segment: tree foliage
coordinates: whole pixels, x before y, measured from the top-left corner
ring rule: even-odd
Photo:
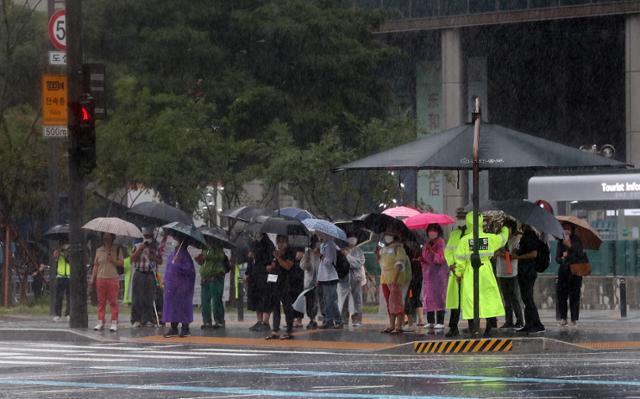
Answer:
[[[407,118],[389,120],[388,110],[393,99],[386,78],[395,57],[401,56],[397,50],[376,39],[371,33],[382,20],[379,16],[337,6],[328,1],[286,0],[204,1],[152,0],[144,2],[120,0],[89,0],[83,4],[85,49],[90,60],[106,63],[111,77],[112,119],[99,127],[99,168],[95,176],[107,190],[115,190],[132,181],[141,182],[157,191],[163,199],[189,210],[194,210],[207,185],[223,184],[226,207],[243,201],[243,184],[254,179],[261,179],[268,184],[265,202],[283,183],[289,192],[322,215],[347,214],[366,210],[371,204],[363,199],[384,194],[385,177],[370,175],[356,177],[333,175],[330,169],[348,160],[409,138],[413,123]]]

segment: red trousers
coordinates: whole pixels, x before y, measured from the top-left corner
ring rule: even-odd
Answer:
[[[111,279],[102,279],[98,278],[96,282],[96,286],[98,302],[97,308],[98,312],[98,320],[105,322],[106,314],[106,308],[107,302],[109,303],[112,321],[117,321],[119,309],[118,305],[119,283],[119,278]]]

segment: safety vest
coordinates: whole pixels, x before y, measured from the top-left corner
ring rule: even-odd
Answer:
[[[61,254],[58,258],[57,273],[57,277],[62,277],[66,278],[70,276],[70,267],[69,263],[66,258],[62,255]]]

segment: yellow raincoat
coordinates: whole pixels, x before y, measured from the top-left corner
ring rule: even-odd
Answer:
[[[457,279],[462,277],[462,274],[458,275],[454,272],[450,272],[448,282],[446,297],[446,309],[459,309],[459,303],[460,287],[461,283]],[[455,251],[462,235],[462,230],[459,228],[455,228],[452,232],[448,240],[444,253],[447,265],[454,266],[456,262]]]
[[[486,233],[482,231],[483,217],[479,214],[479,223],[480,227],[479,236],[481,265],[479,269],[479,294],[480,318],[487,318],[503,316],[505,312],[497,282],[492,269],[491,259],[496,251],[505,245],[509,237],[508,229],[504,226],[499,234]],[[473,278],[474,272],[471,262],[473,239],[473,213],[469,212],[466,218],[467,229],[465,235],[461,238],[455,251],[456,265],[456,273],[462,275],[463,284],[462,285],[461,305],[463,319],[473,319],[474,308],[473,299]]]

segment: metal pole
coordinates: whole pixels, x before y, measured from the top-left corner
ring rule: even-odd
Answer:
[[[627,310],[626,289],[626,279],[624,278],[620,278],[619,280],[620,298],[620,314],[622,318],[626,318],[627,316]]]
[[[10,286],[9,281],[10,275],[9,271],[11,268],[11,257],[12,253],[11,248],[11,243],[10,226],[5,224],[4,258],[3,281],[3,306],[8,308],[9,304],[9,290]]]
[[[70,290],[70,328],[88,328],[87,299],[87,273],[83,260],[84,256],[84,236],[81,228],[84,210],[84,177],[80,167],[80,159],[76,150],[76,131],[77,123],[73,107],[69,107],[69,177],[70,183],[69,198],[71,213],[69,222]],[[68,95],[70,103],[78,101],[82,92],[83,77],[82,70],[81,23],[81,0],[66,0],[66,7]]]
[[[473,163],[473,229],[473,245],[471,257],[471,262],[473,269],[473,289],[474,319],[472,335],[479,333],[480,305],[479,290],[479,269],[481,265],[481,260],[479,254],[479,187],[479,146],[481,115],[480,100],[477,96],[475,100],[475,111],[472,116],[474,123]]]

